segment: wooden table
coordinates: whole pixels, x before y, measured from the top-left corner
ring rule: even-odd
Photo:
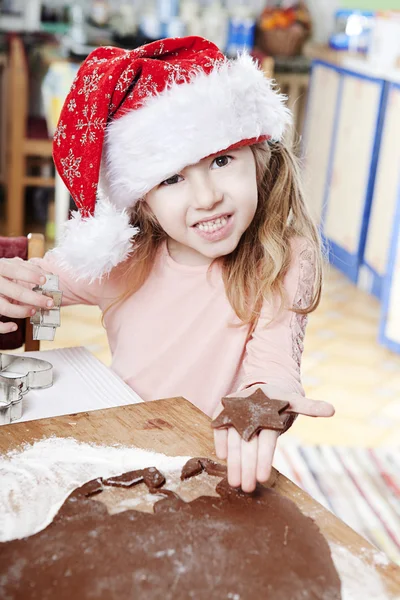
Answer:
[[[173,456],[183,455],[208,457],[215,460],[212,431],[210,427],[210,419],[194,406],[183,398],[169,399],[95,411],[20,423],[0,427],[0,452],[5,453],[27,442],[31,443],[40,439],[54,435],[60,437],[72,437],[79,441],[103,444],[118,444],[134,446]],[[311,516],[315,520],[323,534],[329,542],[343,546],[354,555],[365,558],[367,550],[377,553],[374,547],[279,472],[274,469],[268,484],[278,492],[294,501],[304,514]],[[400,568],[392,563],[382,565],[374,565],[375,570],[379,573],[382,583],[386,589],[387,598],[400,598]]]

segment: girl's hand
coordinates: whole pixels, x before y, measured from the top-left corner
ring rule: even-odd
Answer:
[[[225,429],[214,429],[214,438],[217,457],[222,460],[227,460],[228,482],[231,487],[241,487],[244,492],[253,492],[258,482],[266,482],[270,476],[275,448],[280,432],[265,429],[248,442],[244,441],[233,427]],[[256,384],[250,388],[230,395],[230,397],[245,397],[251,395],[258,387],[270,398],[291,402],[288,411],[313,417],[332,417],[335,411],[331,404],[321,401],[314,401],[296,393],[285,392],[274,386],[266,384]],[[219,404],[213,416],[214,419],[222,411],[223,405]]]
[[[8,333],[17,329],[17,324],[11,320],[14,319],[25,318],[34,314],[38,308],[50,309],[53,305],[53,300],[39,293],[32,291],[33,286],[44,284],[46,280],[45,273],[39,266],[18,258],[8,259],[3,259],[0,259],[0,315],[10,317],[11,321],[6,323],[0,321],[0,334]]]

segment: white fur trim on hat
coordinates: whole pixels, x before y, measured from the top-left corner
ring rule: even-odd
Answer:
[[[85,279],[91,282],[110,273],[115,266],[127,258],[132,250],[132,237],[138,233],[138,228],[130,226],[130,217],[126,210],[119,211],[104,198],[97,199],[94,217],[83,218],[79,211],[73,211],[71,219],[65,223],[62,238],[58,247],[54,248],[51,252],[60,266],[73,274],[75,280]]]
[[[175,83],[156,96],[149,97],[144,105],[112,121],[107,128],[105,147],[105,168],[101,174],[101,185],[113,204],[121,209],[130,207],[153,187],[165,179],[177,173],[185,167],[241,141],[267,135],[274,140],[281,140],[286,126],[291,122],[291,114],[284,104],[285,97],[275,91],[272,83],[257,66],[249,55],[243,54],[233,61],[225,61],[216,66],[211,73],[197,72],[189,83]]]

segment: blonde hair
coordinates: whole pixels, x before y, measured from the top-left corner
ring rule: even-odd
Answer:
[[[292,239],[299,236],[307,242],[307,249],[312,251],[315,274],[311,300],[309,306],[303,308],[287,307],[297,313],[306,314],[316,309],[320,301],[322,280],[322,255],[319,235],[305,205],[297,160],[284,144],[262,142],[251,146],[255,160],[258,192],[258,203],[254,219],[242,236],[236,249],[229,255],[216,259],[222,266],[222,275],[228,300],[240,321],[254,327],[260,314],[263,302],[277,294],[280,301],[280,311],[285,304],[283,281],[292,259]],[[146,202],[142,201],[136,204],[132,216],[132,224],[141,230],[135,237],[133,257],[127,261],[123,275],[129,283],[126,291],[106,309],[105,314],[111,307],[125,299],[140,289],[150,275],[160,246],[167,237]]]

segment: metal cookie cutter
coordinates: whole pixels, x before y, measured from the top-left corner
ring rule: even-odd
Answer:
[[[0,353],[0,425],[7,424],[21,418],[23,409],[22,402],[23,396],[31,389],[46,388],[51,386],[53,382],[53,366],[47,361],[34,358]]]
[[[10,424],[13,421],[21,418],[22,414],[22,400],[23,396],[20,390],[17,388],[1,381],[0,384],[0,425]]]
[[[54,341],[55,329],[60,326],[60,309],[62,297],[62,292],[58,290],[59,282],[57,275],[50,274],[46,274],[46,282],[41,286],[37,286],[33,288],[33,291],[40,292],[44,295],[54,300],[54,307],[50,309],[39,309],[30,319],[30,321],[33,326],[33,340],[39,340]]]
[[[0,353],[0,383],[15,387],[24,395],[31,389],[46,388],[51,386],[53,382],[53,366],[47,361],[22,355],[13,355]]]

